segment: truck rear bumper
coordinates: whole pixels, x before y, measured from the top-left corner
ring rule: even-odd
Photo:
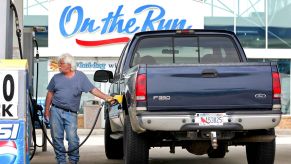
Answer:
[[[186,112],[182,113],[162,112],[145,112],[137,114],[137,119],[141,128],[144,129],[154,131],[186,131],[207,129],[208,130],[247,130],[262,129],[266,129],[273,128],[278,125],[281,119],[281,111],[260,111],[258,112],[226,112],[223,120],[227,120],[221,125],[202,125],[202,126],[195,122],[197,118],[195,113]]]

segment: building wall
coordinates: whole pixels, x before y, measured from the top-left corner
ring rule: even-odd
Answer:
[[[203,0],[204,4],[206,7],[206,12],[204,16],[204,29],[221,29],[235,32],[246,51],[246,54],[250,62],[255,61],[263,62],[268,61],[277,62],[280,74],[281,74],[282,96],[282,111],[287,115],[291,115],[290,106],[290,70],[291,48],[291,20],[289,16],[291,12],[291,0],[251,0],[247,1],[237,0]],[[47,47],[47,35],[49,27],[42,20],[47,20],[48,11],[49,9],[48,0],[24,0],[23,9],[25,26],[36,26],[40,25],[45,28],[38,28],[40,29],[37,33],[37,37],[40,41],[42,47]],[[44,58],[42,62],[40,62],[42,75],[39,79],[39,96],[44,98],[46,90],[45,90],[49,76],[49,70],[44,68],[47,66],[49,58]],[[117,62],[117,58],[112,58],[108,60],[105,59],[107,63]],[[39,52],[46,54],[45,48]],[[194,11],[188,14],[200,14]],[[96,60],[94,57],[87,60],[92,61]],[[96,56],[100,62],[103,58],[98,58],[98,53]],[[88,74],[89,78],[91,78],[90,72]],[[106,91],[106,86],[103,90]]]

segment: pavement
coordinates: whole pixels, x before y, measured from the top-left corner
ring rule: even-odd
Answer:
[[[291,138],[291,129],[283,129],[275,128],[275,131],[277,136],[281,136],[290,135]],[[94,129],[92,133],[92,135],[103,135],[104,133],[104,129]],[[78,129],[78,134],[80,135],[84,135],[89,134],[89,133],[91,129]],[[43,132],[39,129],[37,129],[36,132],[37,135],[41,135],[42,133]],[[49,129],[48,132],[49,134]]]
[[[199,163],[218,164],[230,163],[237,164],[246,164],[245,149],[241,146],[231,146],[227,157],[221,160],[216,160],[214,161],[208,158],[207,159],[207,155],[199,156],[194,156],[189,153],[185,153],[185,151],[178,147],[175,154],[170,154],[168,148],[155,148],[151,149],[150,154],[150,164],[163,164],[165,163],[170,164],[183,163],[188,164],[193,163],[193,160]],[[80,164],[89,164],[96,163],[109,164],[121,164],[124,162],[121,160],[108,160],[105,155],[104,148],[104,129],[95,129],[87,141],[80,149]],[[289,164],[288,160],[291,152],[290,148],[291,142],[291,129],[276,129],[276,134],[277,136],[276,141],[277,147],[275,164]],[[43,152],[41,148],[38,148],[34,157],[31,161],[31,164],[56,164],[55,155],[52,146],[47,142],[47,151]],[[80,138],[81,143],[89,133],[91,129],[78,129],[78,133]],[[41,146],[42,140],[42,133],[39,129],[36,131],[37,135],[37,144]],[[49,129],[47,134],[50,136]],[[65,146],[67,143],[65,140]]]
[[[278,136],[282,135],[280,136],[285,135],[290,135],[291,138],[291,129],[283,129],[275,128],[276,135]]]

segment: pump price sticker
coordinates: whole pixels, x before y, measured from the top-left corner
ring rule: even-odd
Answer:
[[[18,113],[17,109],[18,103],[18,71],[8,71],[4,70],[6,71],[0,71],[0,119],[17,119],[18,117],[17,113]]]

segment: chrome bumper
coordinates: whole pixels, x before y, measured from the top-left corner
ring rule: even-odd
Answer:
[[[162,112],[159,112],[160,114],[152,112],[141,113],[136,116],[137,121],[142,129],[154,131],[187,131],[203,129],[215,130],[245,130],[266,129],[273,128],[278,125],[281,119],[281,111],[270,111],[266,112],[227,112],[223,119],[224,121],[223,125],[207,126],[203,125],[203,127],[194,122],[196,118],[195,114],[186,114],[168,113],[162,114]]]

